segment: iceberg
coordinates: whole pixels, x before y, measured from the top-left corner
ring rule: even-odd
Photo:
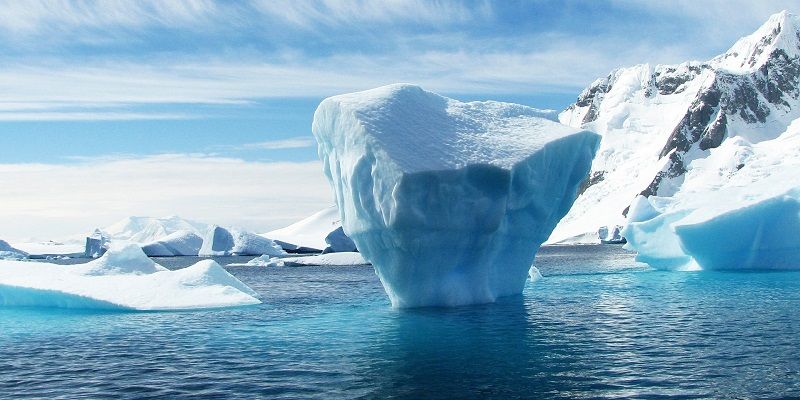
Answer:
[[[236,230],[230,230],[217,226],[212,226],[205,235],[199,253],[200,256],[218,256],[241,255],[261,255],[282,256],[287,254],[281,247],[271,240],[256,234],[248,232]]]
[[[142,249],[146,255],[154,257],[189,256],[197,256],[203,244],[203,238],[192,232],[188,231],[180,230],[166,236],[156,241],[142,245]]]
[[[688,205],[680,206],[669,203],[660,215],[643,221],[632,221],[626,228],[625,234],[632,249],[638,251],[637,260],[647,263],[656,268],[681,270],[792,269],[800,269],[800,189],[793,189],[781,194],[749,202],[732,191],[724,191],[711,197],[722,202],[714,204],[710,202],[696,206]],[[724,195],[731,196],[727,203]],[[663,200],[655,197],[652,201]]]
[[[325,241],[328,245],[324,251],[324,253],[341,252],[356,252],[357,250],[355,243],[345,234],[341,226],[331,232],[325,237]]]
[[[692,162],[687,173],[687,183],[672,197],[640,196],[635,199],[629,213],[627,225],[622,233],[628,241],[627,248],[638,252],[637,259],[657,268],[685,270],[698,269],[720,270],[745,269],[800,269],[800,173],[800,120],[796,120],[779,138],[753,144],[741,139],[724,142],[720,147],[711,150],[705,159]],[[731,154],[746,155],[731,163]],[[727,178],[720,183],[719,176]]]
[[[0,240],[0,259],[22,259],[27,258],[28,254],[21,250],[17,249],[13,247],[8,243],[6,241]]]
[[[341,229],[341,219],[337,206],[331,206],[284,228],[268,232],[262,235],[273,239],[285,250],[297,253],[318,253],[326,250],[335,252],[340,251],[354,251],[355,245],[344,233]]]
[[[326,98],[316,110],[312,127],[325,173],[333,187],[344,230],[367,260],[372,263],[394,307],[451,306],[491,302],[500,297],[521,293],[537,249],[572,205],[580,185],[587,177],[600,137],[593,133],[565,126],[551,120],[552,113],[520,105],[490,101],[466,103],[444,97],[407,84],[395,84],[367,91]]]
[[[86,237],[85,244],[84,257],[89,258],[97,258],[103,255],[106,251],[109,244],[109,238],[99,229],[95,229],[92,235]]]
[[[0,306],[26,306],[72,308],[88,308],[138,310],[176,310],[224,307],[259,304],[256,293],[211,260],[205,260],[184,269],[170,271],[147,258],[137,244],[113,245],[104,256],[86,264],[69,266],[38,262],[0,261]]]

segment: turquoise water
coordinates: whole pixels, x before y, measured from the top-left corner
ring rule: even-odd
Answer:
[[[182,396],[296,398],[509,398],[776,397],[800,397],[800,273],[674,273],[653,271],[634,263],[631,255],[614,246],[544,248],[536,261],[545,279],[527,286],[523,296],[488,305],[450,309],[392,310],[371,268],[276,268],[230,267],[229,271],[263,295],[264,305],[211,311],[134,313],[44,309],[0,308],[0,397],[78,398]],[[173,268],[187,263],[181,259],[161,259]]]

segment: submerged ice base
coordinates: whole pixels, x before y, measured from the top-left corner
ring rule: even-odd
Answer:
[[[333,187],[342,217],[344,231],[352,238],[360,252],[373,264],[392,303],[395,307],[448,306],[493,302],[499,297],[521,293],[536,251],[574,201],[580,183],[587,177],[593,156],[599,144],[599,135],[563,126],[551,120],[551,113],[519,105],[494,102],[463,103],[434,94],[412,85],[392,85],[372,90],[328,98],[317,108],[312,128],[327,175]]]

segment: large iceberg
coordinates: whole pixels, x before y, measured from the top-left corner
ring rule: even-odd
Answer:
[[[324,100],[315,112],[312,130],[317,140],[325,172],[333,187],[345,231],[368,261],[372,263],[393,305],[397,307],[434,306],[451,306],[495,301],[498,297],[521,293],[536,251],[574,201],[581,182],[585,180],[600,139],[596,134],[562,125],[551,120],[551,113],[520,105],[487,101],[464,103],[429,92],[413,85],[397,84],[357,93],[336,96]]]
[[[24,306],[145,310],[173,310],[224,307],[256,304],[260,303],[255,292],[230,274],[214,261],[205,260],[186,268],[170,271],[147,258],[138,246],[132,244],[113,245],[104,256],[90,263],[69,266],[35,262],[0,261],[0,305],[11,306]]]
[[[800,269],[800,164],[800,119],[776,139],[753,144],[741,138],[724,142],[720,147],[710,150],[705,159],[693,162],[687,173],[687,183],[672,197],[637,197],[629,210],[627,228],[622,232],[628,241],[628,248],[638,252],[637,259],[658,268],[667,269]]]
[[[286,252],[272,240],[253,233],[232,229],[227,229],[217,226],[212,226],[205,235],[199,254],[201,256],[218,256],[241,255],[260,255],[281,256],[286,255]]]

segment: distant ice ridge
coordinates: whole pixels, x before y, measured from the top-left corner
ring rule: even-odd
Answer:
[[[124,241],[136,243],[152,243],[177,232],[188,232],[201,236],[208,231],[209,225],[184,219],[177,216],[170,216],[162,218],[132,216],[128,217],[101,230],[109,239],[117,241]]]
[[[225,307],[256,304],[260,303],[255,292],[230,274],[214,261],[206,260],[180,270],[170,271],[152,261],[134,244],[112,245],[106,254],[99,259],[86,264],[70,266],[35,262],[0,261],[0,305],[11,306],[25,306],[146,310],[174,310]]]
[[[294,257],[279,257],[263,256],[255,258],[244,264],[231,264],[234,265],[239,265],[269,267],[275,267],[320,266],[361,266],[370,265],[359,252],[338,252],[336,253],[330,253],[312,256]]]
[[[498,297],[521,293],[536,251],[574,201],[579,185],[586,177],[599,142],[599,135],[552,122],[552,113],[520,105],[488,101],[464,103],[428,92],[414,85],[397,84],[366,91],[332,97],[323,101],[315,113],[312,130],[317,140],[325,172],[333,187],[342,218],[344,230],[367,260],[372,262],[393,305],[397,307],[452,306],[495,301]]]
[[[785,11],[773,15],[755,32],[737,41],[728,51],[705,62],[692,61],[673,65],[639,65],[617,69],[590,84],[559,117],[562,123],[603,134],[602,144],[593,163],[592,171],[573,207],[554,230],[550,243],[580,240],[585,232],[595,232],[602,225],[610,227],[624,224],[626,211],[636,196],[672,197],[685,188],[702,184],[720,186],[737,174],[736,166],[747,164],[749,146],[775,139],[800,117],[800,18]],[[713,178],[697,182],[691,171],[724,146],[729,148],[727,163],[733,167]],[[773,155],[774,170],[784,169],[780,155]]]
[[[231,229],[231,230],[216,226],[212,226],[205,235],[202,242],[202,247],[199,252],[199,256],[217,256],[240,255],[259,255],[282,256],[287,254],[282,248],[273,241],[262,236],[248,232]]]
[[[705,159],[696,161],[687,173],[687,183],[672,197],[638,197],[633,203],[628,214],[628,225],[622,234],[628,239],[628,248],[638,251],[637,259],[658,268],[673,269],[800,269],[800,123],[793,123],[788,130],[776,139],[753,144],[741,138],[727,141],[711,151]]]

